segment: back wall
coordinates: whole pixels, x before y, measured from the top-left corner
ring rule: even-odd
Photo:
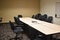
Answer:
[[[40,5],[39,7],[40,3],[39,5],[40,1],[41,0],[0,0],[1,7],[0,8],[1,12],[0,10],[0,16],[2,16],[3,20],[3,22],[8,22],[9,20],[14,21],[13,17],[18,15],[19,14],[23,15],[23,17],[30,17],[34,14],[35,14],[39,13]]]

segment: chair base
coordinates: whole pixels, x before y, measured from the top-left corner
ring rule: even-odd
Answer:
[[[16,35],[15,38],[11,38],[10,40],[22,40],[23,39],[22,34],[19,38],[18,35]]]
[[[23,40],[19,37],[17,38],[12,38],[9,40]]]

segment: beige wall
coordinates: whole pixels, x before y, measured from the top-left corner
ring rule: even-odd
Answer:
[[[0,2],[0,17],[1,15],[1,0]]]
[[[54,18],[53,19],[53,23],[58,24],[60,25],[60,18],[55,18],[55,6],[56,2],[60,2],[60,0],[40,0],[40,13],[44,14],[48,14],[49,16],[53,16]]]
[[[0,13],[3,18],[3,22],[8,22],[9,20],[14,21],[13,18],[13,17],[18,15],[19,14],[23,15],[25,18],[26,16],[30,17],[34,14],[39,13],[39,9],[40,11],[39,7],[40,9],[39,4],[40,6],[39,2],[40,4],[40,0],[1,0],[1,5],[0,10],[1,8],[1,13]]]

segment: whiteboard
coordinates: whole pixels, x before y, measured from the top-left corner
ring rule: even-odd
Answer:
[[[56,14],[59,19],[60,17],[60,2],[56,2]]]

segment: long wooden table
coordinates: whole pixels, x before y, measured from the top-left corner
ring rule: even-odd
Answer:
[[[29,17],[25,17],[23,18],[19,18],[20,20],[21,21],[27,24],[33,28],[45,34],[46,35],[55,34],[56,33],[60,33],[60,25],[58,25],[46,22],[35,19]]]

